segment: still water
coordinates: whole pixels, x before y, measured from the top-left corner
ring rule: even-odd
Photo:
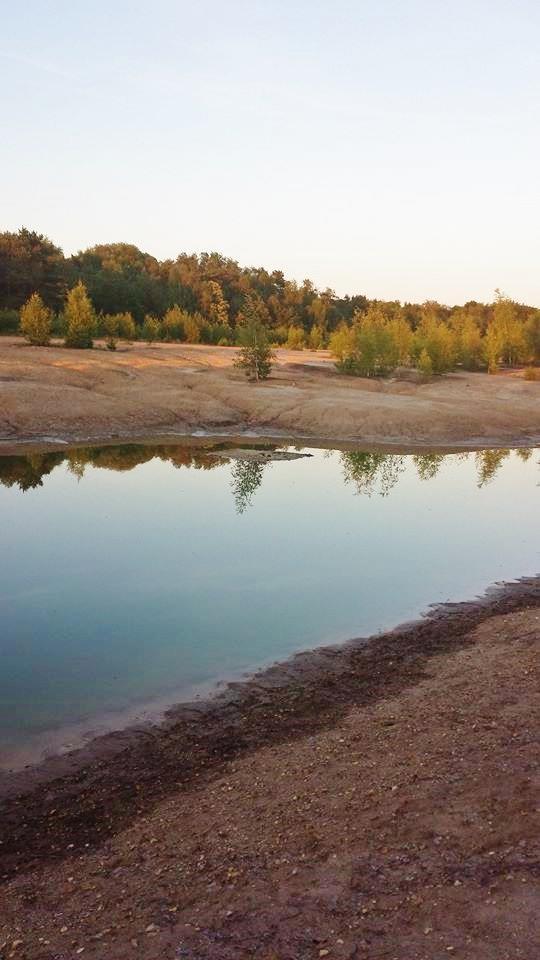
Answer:
[[[227,458],[226,453],[178,446],[130,446],[0,458],[0,519],[2,535],[0,593],[0,766],[18,749],[74,722],[92,725],[109,712],[119,713],[153,700],[179,699],[198,687],[317,645],[372,633],[416,616],[432,602],[471,598],[494,582],[540,571],[539,450],[415,456],[361,452],[305,450],[311,456],[265,463]]]

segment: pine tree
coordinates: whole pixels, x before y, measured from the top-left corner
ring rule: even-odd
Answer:
[[[66,302],[65,313],[66,327],[65,346],[83,349],[92,348],[96,324],[94,310],[84,284],[80,280],[68,293]]]
[[[20,333],[33,345],[48,345],[51,337],[52,319],[52,313],[44,304],[42,299],[38,293],[33,293],[21,309],[20,314]]]

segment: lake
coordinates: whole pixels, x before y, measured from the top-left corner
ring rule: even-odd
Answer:
[[[254,459],[227,459],[227,450],[174,446],[121,445],[0,458],[0,515],[2,528],[0,723],[0,764],[7,766],[77,742],[77,733],[120,724],[158,703],[166,704],[300,650],[384,630],[419,614],[433,602],[472,598],[495,581],[539,573],[540,530],[538,450],[494,451],[460,454],[401,455],[362,451],[301,450],[311,456],[261,463]]]

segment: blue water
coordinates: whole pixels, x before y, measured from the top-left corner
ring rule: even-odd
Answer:
[[[192,688],[289,655],[293,651],[382,630],[420,613],[432,602],[473,597],[494,582],[540,571],[539,451],[473,453],[426,458],[311,450],[309,458],[258,465],[225,461],[171,446],[164,448],[121,447],[32,457],[0,458],[0,516],[2,535],[0,594],[0,757],[39,734],[158,698],[175,697]]]

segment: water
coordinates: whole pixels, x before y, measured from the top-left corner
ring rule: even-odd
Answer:
[[[0,515],[2,535],[0,594],[0,763],[9,764],[19,749],[51,742],[52,733],[77,723],[91,727],[108,713],[119,715],[153,699],[175,700],[197,687],[286,656],[297,650],[380,631],[421,613],[431,602],[471,598],[495,581],[539,572],[539,451],[493,451],[466,454],[415,456],[311,450],[312,457],[264,464],[223,459],[186,447],[122,446],[0,459]]]

